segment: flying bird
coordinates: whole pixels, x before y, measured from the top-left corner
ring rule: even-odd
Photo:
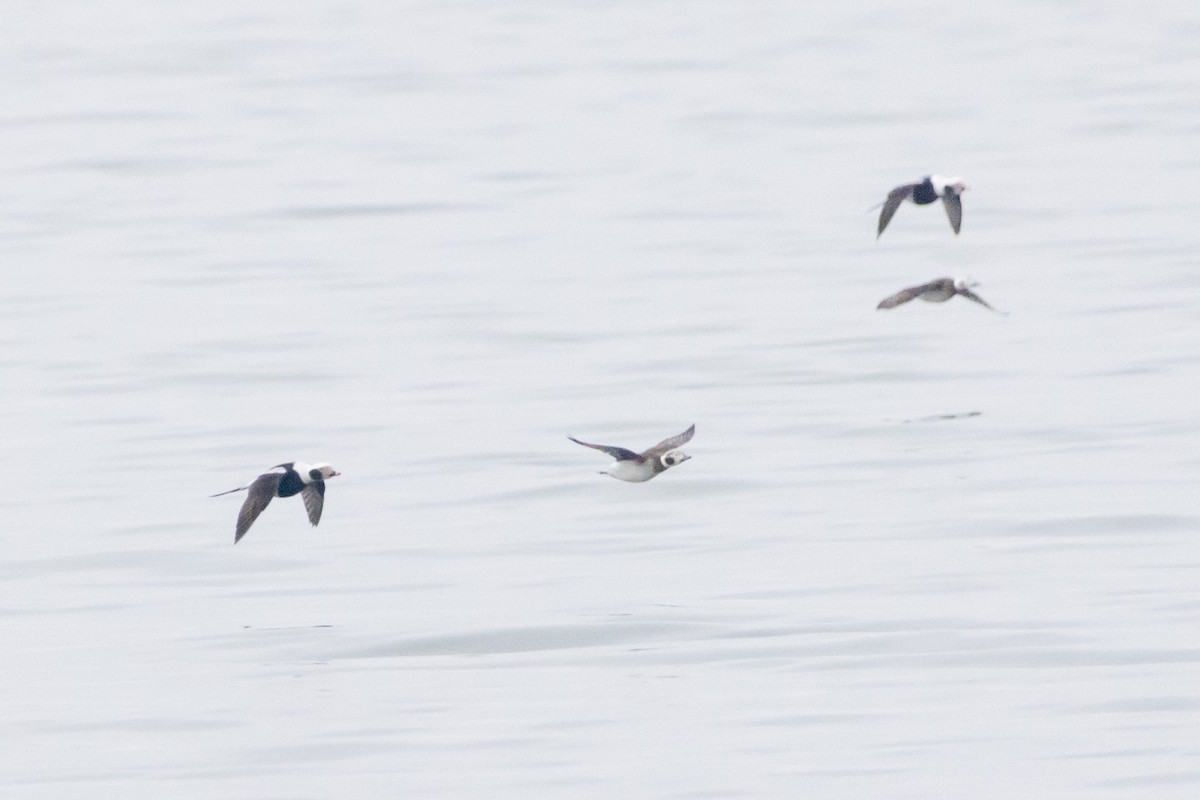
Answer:
[[[587,443],[570,436],[567,437],[575,443],[607,453],[616,460],[602,473],[627,482],[642,482],[647,481],[670,468],[690,459],[690,455],[676,449],[691,440],[695,431],[695,424],[682,433],[667,439],[639,454],[621,447]]]
[[[937,175],[926,176],[921,182],[900,185],[891,190],[883,202],[878,224],[877,240],[884,230],[902,203],[907,200],[919,205],[931,204],[940,198],[942,200],[952,228],[956,235],[960,232],[962,217],[961,194],[968,188],[959,177],[947,178]]]
[[[274,466],[273,470],[284,470],[262,474],[248,485],[210,496],[217,497],[241,491],[248,491],[248,495],[238,515],[235,537],[235,544],[242,538],[274,497],[289,497],[301,493],[311,526],[317,526],[322,514],[326,480],[341,474],[327,463],[307,464],[300,462],[290,462]]]
[[[941,277],[921,285],[906,288],[884,299],[878,304],[877,309],[890,309],[918,298],[928,302],[945,302],[956,295],[960,295],[998,313],[1005,314],[991,306],[971,290],[980,284],[964,278]]]

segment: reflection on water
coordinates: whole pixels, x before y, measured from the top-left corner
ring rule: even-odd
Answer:
[[[4,796],[394,796],[398,790],[428,796],[853,797],[977,796],[1195,797],[1198,669],[1195,480],[1196,311],[1196,10],[1180,2],[1147,9],[1018,7],[765,6],[753,16],[720,4],[232,6],[181,9],[129,1],[55,16],[15,7],[0,67],[18,80],[1,115],[0,244],[10,271],[0,297],[7,556],[0,570],[0,621],[7,641]],[[293,459],[332,461],[343,471],[314,530],[299,505],[274,509],[236,549],[230,545],[238,504],[206,497]],[[565,435],[647,443],[696,422],[691,461],[643,486],[610,480]],[[961,237],[937,214],[904,216],[876,243],[868,207],[895,183],[937,170],[969,182]],[[878,297],[938,275],[972,275],[1008,318],[952,303],[876,313]]]

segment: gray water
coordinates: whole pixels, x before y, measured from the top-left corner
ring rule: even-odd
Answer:
[[[1200,12],[1194,3],[682,3],[165,3],[8,3],[0,51],[0,307],[5,555],[0,565],[0,793],[6,798],[563,798],[1193,798],[1200,794],[1200,600],[1197,498],[1200,371]],[[321,527],[309,528],[298,499],[276,500],[236,549],[231,542],[240,497],[207,498],[290,459],[335,464]],[[691,461],[644,485],[597,476],[608,460],[564,437],[643,448],[696,422]],[[939,206],[902,208],[878,243],[870,207],[892,186],[936,171],[965,178],[963,235],[954,237]],[[962,300],[875,311],[882,296],[941,275],[971,275],[1004,317]]]

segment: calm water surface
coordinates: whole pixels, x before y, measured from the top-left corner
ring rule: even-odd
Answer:
[[[0,567],[0,794],[7,798],[642,797],[665,798],[1195,798],[1200,792],[1200,570],[1196,397],[1200,389],[1200,149],[1200,13],[1194,3],[889,4],[864,0],[810,8],[784,3],[208,3],[12,4],[0,26],[0,251],[7,271],[0,297],[5,556]],[[207,498],[289,459],[332,461],[345,475],[331,483],[321,528],[307,527],[300,502],[278,500],[234,549],[238,497]],[[693,460],[646,485],[596,476],[606,460],[564,436],[643,448],[694,423]],[[963,235],[952,237],[940,208],[903,207],[878,243],[868,209],[893,185],[936,171],[967,179]],[[880,297],[940,275],[971,275],[1006,318],[961,300],[875,312]]]

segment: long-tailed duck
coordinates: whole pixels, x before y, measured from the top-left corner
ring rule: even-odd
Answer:
[[[921,285],[906,288],[884,299],[878,304],[877,309],[889,309],[918,298],[928,302],[945,302],[956,295],[960,295],[998,313],[1004,313],[992,307],[971,290],[979,284],[963,278],[942,277]]]
[[[878,224],[877,240],[884,230],[902,203],[907,200],[919,205],[930,204],[941,198],[951,225],[956,236],[960,231],[962,219],[962,209],[960,196],[967,188],[960,177],[946,178],[939,175],[926,176],[921,182],[900,185],[891,190],[883,202]]]
[[[670,468],[690,459],[689,455],[677,449],[693,437],[696,428],[694,424],[682,433],[666,440],[639,454],[625,448],[587,443],[568,436],[571,441],[584,446],[602,451],[616,459],[607,469],[601,472],[621,480],[631,482],[642,482],[647,481]]]
[[[248,490],[248,496],[239,512],[235,535],[235,544],[245,535],[253,523],[274,497],[289,497],[301,493],[311,526],[317,526],[322,514],[326,480],[341,474],[327,463],[307,464],[300,462],[289,462],[272,467],[283,472],[271,472],[260,475],[251,484],[211,496],[216,497],[236,492]]]

